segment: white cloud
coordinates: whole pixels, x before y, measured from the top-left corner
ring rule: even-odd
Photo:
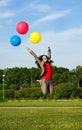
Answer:
[[[54,20],[58,19],[67,15],[72,11],[70,10],[66,10],[61,12],[56,13],[52,13],[48,15],[37,20],[33,22],[31,26],[32,26],[46,22],[53,20]]]
[[[82,36],[82,28],[72,28],[74,29],[70,29],[59,34],[63,34],[62,35],[71,37],[73,35],[80,35],[81,34]]]
[[[0,7],[3,7],[8,5],[11,0],[0,0]]]
[[[43,13],[45,13],[50,12],[52,8],[48,5],[46,4],[42,4],[40,3],[39,5],[38,1],[34,1],[28,4],[27,5],[27,1],[24,1],[23,5],[21,6],[24,6],[15,12],[19,13],[23,13],[24,11],[24,15],[28,16],[27,15],[28,13],[29,17],[33,17],[43,15]]]
[[[63,48],[64,49],[66,47],[74,45],[73,46],[76,44],[77,47],[79,43],[82,47],[82,28],[73,28],[62,32],[57,32],[57,33],[53,31],[52,33],[52,31],[44,32],[42,34],[42,42],[46,43],[50,43],[50,45],[55,46],[55,47],[60,49]]]
[[[14,14],[14,13],[10,11],[5,11],[7,12],[0,13],[0,18],[2,19],[9,18],[15,15]]]
[[[28,6],[32,9],[34,9],[40,12],[46,12],[50,10],[52,8],[48,5],[42,4],[32,3]]]
[[[52,52],[52,60],[54,60],[55,64],[55,65],[60,66],[66,67],[72,69],[78,65],[82,65],[82,57],[81,59],[82,51],[82,28],[74,28],[61,32],[58,33],[54,32],[43,32],[42,35],[42,43],[40,43],[44,45],[42,49],[44,53],[45,48],[44,50],[45,47],[46,49],[48,45],[51,46]],[[40,48],[41,50],[41,47]]]

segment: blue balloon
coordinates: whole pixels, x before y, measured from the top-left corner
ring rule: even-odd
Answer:
[[[21,43],[21,38],[17,35],[13,35],[10,40],[10,43],[14,46],[19,46]]]

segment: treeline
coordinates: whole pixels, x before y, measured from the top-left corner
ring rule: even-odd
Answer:
[[[3,91],[3,81],[4,79],[5,94],[5,98],[8,99],[15,99],[13,98],[19,99],[23,98],[30,99],[49,98],[58,99],[67,98],[65,99],[72,98],[82,98],[82,66],[77,66],[76,69],[70,70],[67,68],[62,67],[58,67],[54,66],[53,69],[53,78],[54,90],[54,94],[52,96],[48,94],[45,96],[42,95],[40,87],[40,84],[36,82],[36,80],[41,78],[40,75],[40,69],[36,68],[25,68],[27,67],[21,68],[23,67],[7,68],[2,70],[1,68],[0,73],[0,99],[2,99]]]

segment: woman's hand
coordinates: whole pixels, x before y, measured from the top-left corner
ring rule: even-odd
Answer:
[[[49,52],[51,50],[49,46],[48,49]]]
[[[26,49],[29,53],[31,50],[31,49],[27,47],[26,48]]]

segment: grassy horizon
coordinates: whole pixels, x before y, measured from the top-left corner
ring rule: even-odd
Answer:
[[[11,100],[3,102],[0,102],[0,107],[9,107],[7,106],[12,107],[58,107],[56,106],[61,107],[82,107],[82,99],[78,100],[80,99],[68,100],[43,100],[39,99],[41,100],[12,100],[14,101]]]

